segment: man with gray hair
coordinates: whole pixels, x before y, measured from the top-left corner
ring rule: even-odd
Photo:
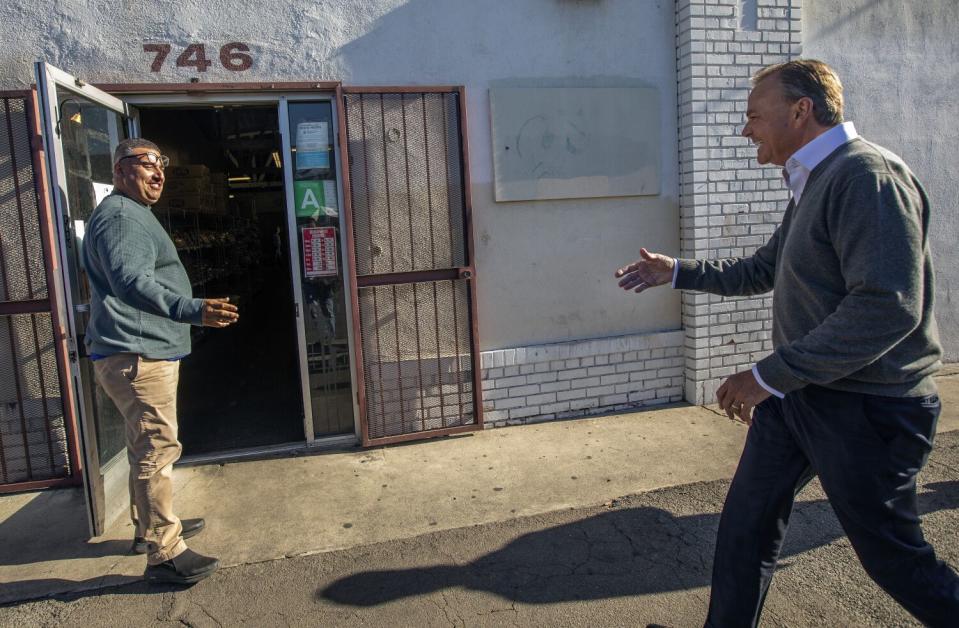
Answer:
[[[194,583],[214,573],[219,561],[188,549],[183,539],[198,534],[204,527],[203,519],[181,520],[173,512],[172,467],[183,450],[178,440],[176,401],[180,359],[190,353],[190,324],[222,328],[238,321],[237,308],[226,299],[193,299],[191,283],[177,253],[176,247],[150,209],[162,194],[168,160],[154,143],[140,138],[121,141],[114,153],[114,189],[93,212],[87,226],[82,255],[91,290],[91,313],[85,341],[99,383],[124,417],[126,445],[130,469],[131,518],[135,527],[134,551],[148,554],[145,575],[150,582]]]
[[[732,375],[716,392],[721,409],[750,425],[741,459],[727,496],[719,524],[707,626],[756,626],[777,562],[796,494],[816,475],[863,566],[873,580],[919,620],[931,626],[954,626],[959,619],[959,578],[924,539],[917,510],[916,477],[929,456],[941,407],[933,375],[939,367],[941,351],[933,311],[934,279],[928,240],[930,205],[921,184],[898,156],[859,137],[852,123],[843,121],[842,86],[834,70],[816,60],[797,60],[765,68],[754,76],[742,134],[757,145],[759,163],[779,165],[792,196],[778,230],[752,256],[717,260],[676,259],[641,249],[641,259],[615,272],[623,289],[639,292],[662,284],[728,296],[762,294],[775,288],[773,299],[773,351],[748,370]]]

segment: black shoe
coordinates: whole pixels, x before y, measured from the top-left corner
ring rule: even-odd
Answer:
[[[649,625],[648,623],[646,628],[669,628],[671,627],[665,625],[654,623],[650,623]]]
[[[181,534],[182,539],[187,539],[197,535],[205,528],[205,520],[202,518],[186,519],[181,520],[182,529]],[[137,554],[145,554],[149,552],[149,543],[142,537],[135,537],[132,548],[132,551]]]
[[[215,558],[204,556],[188,549],[175,558],[156,565],[148,565],[143,575],[149,583],[193,584],[213,574],[219,566],[219,561]]]

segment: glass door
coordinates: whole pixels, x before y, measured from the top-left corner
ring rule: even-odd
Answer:
[[[334,112],[331,99],[301,100],[284,99],[281,103],[281,126],[284,138],[285,167],[291,262],[296,291],[307,440],[355,434],[353,382],[351,363],[351,326],[347,274],[344,267],[344,240],[337,175],[338,171]]]
[[[91,363],[85,354],[83,340],[89,317],[89,289],[79,256],[86,223],[96,206],[113,188],[113,152],[120,141],[130,136],[133,113],[126,103],[48,64],[40,62],[35,67],[50,182],[63,274],[71,374],[76,392],[81,428],[84,480],[92,535],[98,536],[129,508],[123,419],[111,401],[96,384]]]

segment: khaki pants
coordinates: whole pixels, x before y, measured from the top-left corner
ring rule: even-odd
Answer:
[[[173,493],[172,470],[182,451],[178,438],[176,403],[179,368],[179,361],[151,360],[128,352],[100,359],[94,362],[97,380],[125,419],[125,434],[130,473],[131,518],[136,528],[136,536],[143,537],[149,544],[148,564],[158,564],[176,557],[187,548],[181,537],[182,525],[173,512]]]

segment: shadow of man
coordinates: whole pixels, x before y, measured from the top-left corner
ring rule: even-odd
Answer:
[[[528,604],[540,604],[621,597],[685,590],[709,586],[713,547],[720,514],[708,513],[676,517],[667,511],[652,506],[612,510],[574,522],[523,535],[502,548],[464,565],[443,564],[426,567],[358,573],[338,580],[316,593],[316,597],[344,605],[369,607],[454,587],[493,593],[505,599]],[[787,543],[781,556],[782,560],[833,542],[845,535],[826,500],[796,502]],[[927,484],[919,497],[922,514],[959,507],[959,481]]]

